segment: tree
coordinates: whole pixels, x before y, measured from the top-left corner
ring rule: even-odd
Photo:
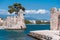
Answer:
[[[7,7],[9,8],[8,12],[11,13],[16,12],[17,15],[18,13],[21,8],[24,12],[25,10],[25,9],[22,5],[18,3],[14,3],[13,5]]]

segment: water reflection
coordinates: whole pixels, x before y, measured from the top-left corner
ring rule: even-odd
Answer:
[[[23,32],[26,30],[0,30],[0,40],[32,40],[34,39],[28,36]]]
[[[24,31],[25,30],[0,30],[0,34],[1,32],[0,37],[1,38],[3,38],[9,40],[23,40],[25,36]],[[4,34],[4,32],[5,32],[5,33]]]
[[[49,30],[50,29],[50,25],[26,25],[27,29],[25,30],[0,30],[0,40],[37,40],[33,38],[26,35],[31,31],[36,30]]]

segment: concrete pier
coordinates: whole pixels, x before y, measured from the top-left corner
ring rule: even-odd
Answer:
[[[60,40],[60,37],[59,30],[54,30],[56,31],[52,30],[40,30],[42,31],[38,30],[36,31],[30,31],[30,33],[28,35],[35,38],[39,40]]]

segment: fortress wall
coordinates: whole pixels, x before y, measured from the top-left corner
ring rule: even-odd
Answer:
[[[50,29],[53,30],[60,30],[58,28],[60,24],[59,25],[58,17],[60,14],[59,10],[60,12],[60,10],[55,9],[57,8],[52,8],[51,13],[50,24]]]

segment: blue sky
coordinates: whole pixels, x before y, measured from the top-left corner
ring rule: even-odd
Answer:
[[[44,20],[44,19],[49,20],[50,19],[50,10],[52,7],[60,8],[60,0],[0,0],[0,15],[3,15],[7,13],[8,7],[9,5],[12,5],[13,3],[21,3],[26,8],[26,10],[30,10],[28,13],[28,14],[25,15],[25,17],[26,19],[31,19],[32,20],[32,19],[35,19],[36,20],[36,19],[39,19],[39,20]],[[39,11],[38,13],[34,14],[36,12]],[[45,12],[45,11],[48,11],[48,12]],[[33,12],[30,11],[32,10]],[[42,12],[44,12],[43,14]],[[31,13],[30,15],[29,13]],[[32,17],[32,19],[31,18]],[[35,10],[35,11],[34,11]],[[32,15],[31,14],[32,14]],[[3,16],[2,17],[3,17]]]

